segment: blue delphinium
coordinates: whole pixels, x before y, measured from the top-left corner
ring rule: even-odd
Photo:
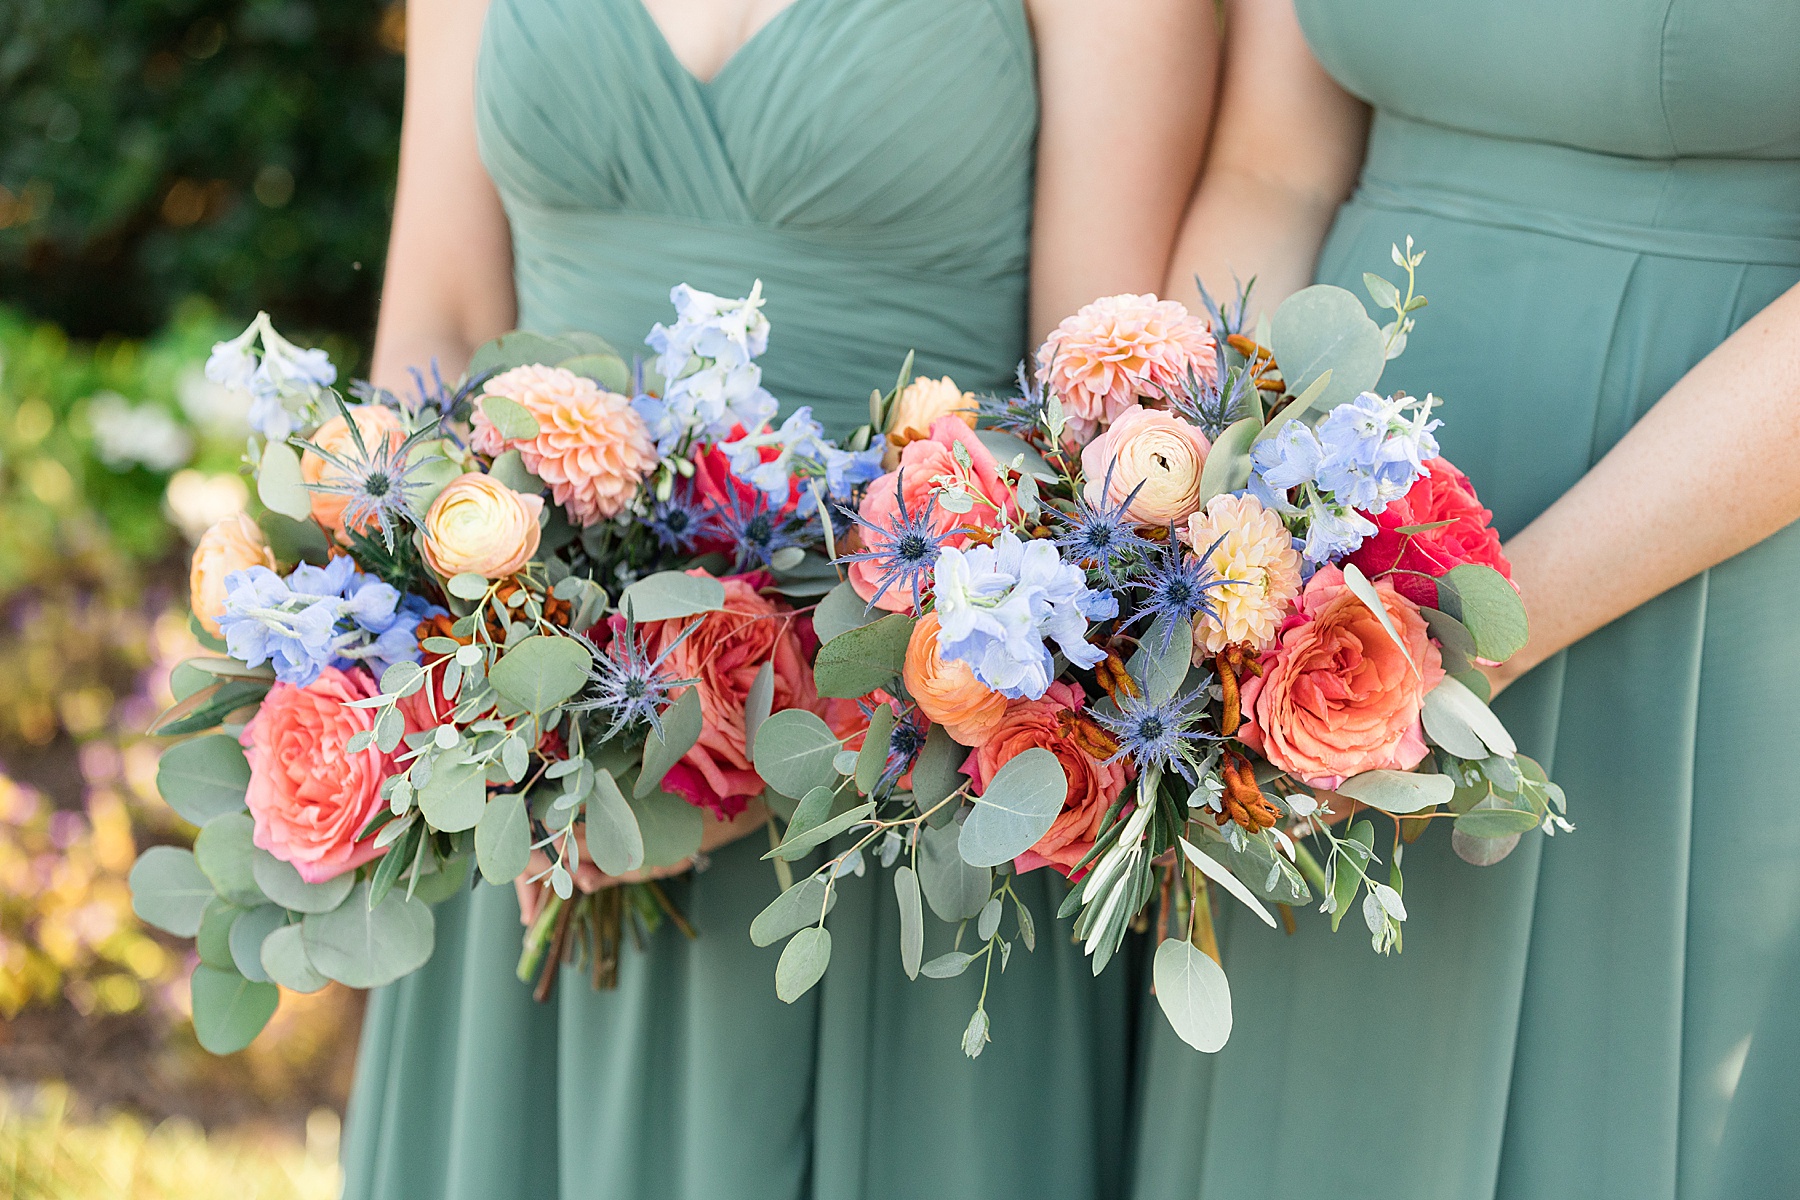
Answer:
[[[698,620],[691,623],[652,660],[640,643],[634,618],[627,612],[624,628],[604,651],[595,651],[583,697],[567,705],[572,711],[604,711],[611,719],[600,741],[609,741],[636,724],[647,725],[660,739],[663,735],[661,715],[671,701],[671,693],[693,684],[698,680],[670,678],[663,673],[664,664],[672,653],[700,625]]]
[[[1118,695],[1118,714],[1096,710],[1090,715],[1118,740],[1120,748],[1107,762],[1128,757],[1141,773],[1153,767],[1166,771],[1173,769],[1191,783],[1197,781],[1197,763],[1192,743],[1217,739],[1215,735],[1191,728],[1206,712],[1207,689],[1197,688],[1184,695],[1155,703],[1145,696]]]
[[[934,573],[936,612],[940,622],[938,649],[942,657],[968,663],[979,682],[1011,698],[1040,698],[1053,679],[1052,655],[1044,640],[1052,640],[1071,663],[1083,667],[1094,667],[1106,654],[1086,641],[1089,621],[1116,616],[1118,609],[1114,596],[1089,588],[1083,570],[1061,560],[1054,544],[1046,540],[1023,541],[1007,530],[989,546],[941,549]]]
[[[1337,406],[1318,424],[1317,435],[1324,454],[1316,477],[1321,488],[1333,494],[1338,503],[1377,515],[1392,501],[1403,496],[1424,472],[1424,460],[1437,456],[1438,446],[1432,432],[1442,423],[1429,417],[1434,400],[1415,401],[1407,397],[1386,398],[1366,391],[1353,400]]]
[[[881,474],[881,451],[879,447],[859,452],[841,450],[825,438],[823,426],[812,418],[810,406],[801,406],[777,428],[761,430],[721,445],[737,478],[785,502],[795,477],[825,481],[827,492],[834,499],[847,499],[856,485],[869,482]],[[776,456],[764,462],[762,452],[770,447],[777,450]]]
[[[422,620],[443,610],[358,570],[350,557],[340,555],[323,568],[303,563],[284,579],[266,567],[256,566],[227,575],[224,612],[218,620],[230,654],[252,667],[273,663],[278,680],[300,686],[311,683],[325,666],[364,662],[378,673],[398,661],[418,661],[420,654],[416,630]]]
[[[1054,509],[1057,521],[1066,529],[1056,540],[1056,545],[1078,564],[1093,563],[1109,588],[1118,589],[1122,586],[1117,570],[1120,564],[1135,554],[1152,550],[1155,545],[1138,534],[1136,523],[1129,515],[1129,507],[1145,484],[1141,481],[1124,500],[1115,505],[1108,502],[1111,480],[1117,459],[1108,465],[1099,501],[1090,503],[1084,493],[1076,496],[1076,512],[1070,515]]]
[[[1235,585],[1238,581],[1216,576],[1210,565],[1213,552],[1226,535],[1222,535],[1201,555],[1188,554],[1178,539],[1174,527],[1170,525],[1164,553],[1151,562],[1135,581],[1145,594],[1143,602],[1131,618],[1131,623],[1146,619],[1164,618],[1163,639],[1159,652],[1166,654],[1179,621],[1187,620],[1191,627],[1217,614],[1210,593],[1220,588]]]
[[[777,401],[761,385],[761,369],[753,360],[767,349],[770,323],[761,311],[763,303],[758,280],[748,297],[732,300],[678,284],[670,293],[678,315],[674,326],[655,325],[645,342],[657,353],[656,368],[668,383],[661,399],[639,394],[632,404],[649,426],[661,454],[669,454],[690,433],[718,439],[729,434],[734,425],[758,429],[777,413]]]
[[[253,401],[246,418],[251,428],[271,441],[283,440],[294,432],[299,417],[307,415],[336,377],[336,370],[324,350],[303,348],[286,340],[274,329],[266,313],[260,313],[239,337],[214,344],[205,368],[207,379],[222,386],[249,391]],[[255,348],[260,337],[261,355]]]
[[[916,513],[909,509],[904,492],[904,472],[903,468],[895,478],[896,512],[886,528],[849,509],[840,510],[864,530],[863,540],[867,550],[839,557],[838,563],[870,562],[878,574],[877,590],[869,602],[871,607],[890,590],[897,587],[910,591],[914,612],[920,608],[925,587],[931,579],[943,545],[944,535],[937,526],[930,500]]]

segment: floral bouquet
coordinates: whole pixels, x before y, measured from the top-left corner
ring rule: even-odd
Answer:
[[[192,850],[153,846],[131,872],[135,909],[144,920],[199,943],[191,993],[200,1042],[221,1054],[248,1044],[275,1010],[278,987],[378,986],[418,969],[433,953],[433,904],[480,877],[509,887],[518,878],[551,893],[528,932],[520,972],[547,993],[561,961],[585,957],[602,985],[616,966],[621,926],[688,925],[654,881],[577,896],[582,871],[621,875],[689,861],[700,848],[705,811],[731,818],[765,790],[748,754],[756,716],[799,709],[849,739],[869,724],[855,702],[820,699],[808,663],[816,645],[805,606],[836,584],[831,507],[881,472],[882,447],[833,445],[804,407],[770,430],[776,408],[756,365],[770,334],[759,290],[737,301],[676,287],[677,322],[650,332],[654,363],[631,366],[595,336],[511,334],[479,350],[460,386],[418,374],[409,398],[361,385],[341,397],[325,355],[286,342],[261,314],[240,338],[214,347],[208,376],[252,393],[254,436],[246,454],[265,514],[222,521],[199,540],[190,577],[195,632],[212,653],[180,664],[170,682],[178,701],[153,732],[198,735],[169,747],[158,768],[161,794],[199,830]]]

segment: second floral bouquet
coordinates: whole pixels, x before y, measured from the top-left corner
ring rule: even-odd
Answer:
[[[1404,927],[1402,847],[1438,818],[1471,862],[1497,862],[1527,830],[1564,828],[1562,796],[1486,708],[1481,670],[1524,644],[1525,620],[1496,537],[1467,480],[1436,453],[1434,402],[1373,390],[1410,330],[1419,257],[1396,249],[1406,288],[1368,275],[1370,296],[1394,315],[1384,330],[1347,291],[1310,287],[1248,335],[1243,298],[1202,318],[1155,296],[1112,296],[1062,323],[1008,397],[973,397],[947,379],[909,379],[871,397],[871,423],[835,444],[803,408],[779,423],[756,361],[770,337],[759,293],[737,301],[677,287],[675,324],[651,331],[652,363],[634,366],[591,335],[511,335],[481,350],[461,386],[421,378],[410,398],[361,387],[340,398],[324,356],[283,341],[264,318],[215,353],[208,372],[254,393],[261,440],[249,449],[266,515],[223,522],[198,547],[191,581],[196,627],[215,652],[179,667],[160,733],[195,735],[164,753],[162,793],[201,830],[193,848],[153,847],[132,874],[139,914],[199,943],[193,1010],[203,1045],[228,1052],[255,1037],[284,987],[377,986],[417,969],[433,952],[432,904],[479,877],[538,896],[519,971],[545,993],[565,962],[611,979],[625,929],[688,923],[649,871],[694,860],[707,824],[767,804],[780,897],[736,928],[696,932],[776,945],[776,993],[797,1000],[828,970],[836,893],[879,862],[899,898],[900,971],[934,978],[1003,970],[1016,942],[1033,948],[1038,922],[1012,885],[1017,874],[1047,868],[1070,879],[1062,910],[1100,971],[1134,926],[1156,925],[1156,991],[1177,1033],[1203,1051],[1225,1044],[1232,1016],[1211,922],[1221,892],[1272,924],[1316,900],[1334,925],[1358,908],[1378,952],[1399,947]],[[976,1056],[991,1036],[984,987],[961,1041]],[[949,927],[925,958],[927,910]],[[640,882],[586,892],[599,873]]]

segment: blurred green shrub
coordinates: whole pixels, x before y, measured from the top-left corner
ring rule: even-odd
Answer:
[[[235,316],[250,317],[258,308],[281,314],[285,327],[338,330],[366,340],[372,321],[390,210],[400,111],[402,9],[379,0],[10,0],[0,6],[0,295],[79,336],[145,335],[167,323],[183,296],[202,294]]]

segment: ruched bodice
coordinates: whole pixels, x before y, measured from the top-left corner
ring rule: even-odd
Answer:
[[[765,382],[786,407],[807,402],[841,432],[863,419],[869,390],[890,381],[908,350],[918,350],[921,371],[950,374],[971,390],[1003,386],[1025,348],[1024,300],[1036,103],[1031,44],[1019,0],[794,0],[704,84],[681,65],[640,0],[493,0],[478,63],[477,114],[480,151],[503,199],[512,229],[520,324],[537,330],[590,329],[632,354],[653,321],[667,318],[669,288],[678,281],[725,294],[742,294],[761,277],[775,334],[764,362]]]

